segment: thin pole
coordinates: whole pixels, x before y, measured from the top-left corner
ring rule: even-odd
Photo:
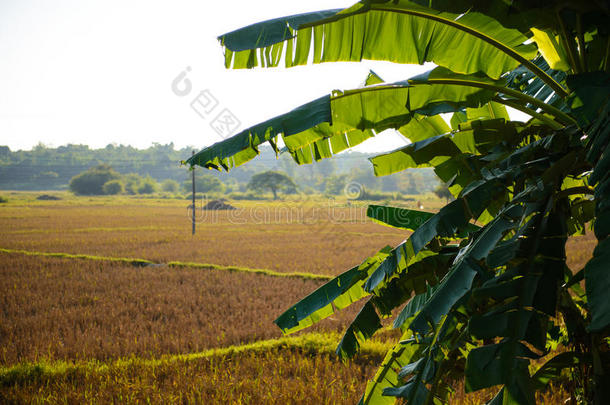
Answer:
[[[196,229],[196,218],[195,213],[196,209],[195,200],[195,191],[196,193],[195,184],[195,167],[193,166],[191,167],[192,177],[192,235],[195,235]],[[194,156],[196,151],[192,150],[192,156]]]

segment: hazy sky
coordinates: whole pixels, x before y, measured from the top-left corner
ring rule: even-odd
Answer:
[[[9,145],[12,150],[30,148],[40,142],[52,146],[79,143],[100,147],[113,143],[147,147],[153,142],[201,147],[220,141],[220,136],[209,126],[215,114],[227,109],[240,121],[242,129],[287,111],[335,89],[359,87],[371,67],[388,80],[400,80],[424,70],[421,66],[397,65],[369,62],[313,65],[288,69],[224,70],[222,50],[216,36],[258,21],[296,13],[349,6],[355,1],[324,0],[290,1],[179,1],[3,0],[0,6],[0,144]],[[191,108],[191,103],[204,90],[219,103],[210,116],[201,116]],[[192,91],[181,98],[172,91],[171,81],[188,67]],[[361,147],[367,150],[387,149],[398,145],[396,135],[389,134]]]

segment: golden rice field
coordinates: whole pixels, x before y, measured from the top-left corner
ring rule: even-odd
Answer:
[[[251,273],[248,269],[268,269],[283,274],[299,272],[335,276],[386,245],[397,245],[407,236],[404,232],[372,223],[365,218],[365,205],[326,201],[234,202],[236,211],[198,213],[197,232],[193,237],[185,200],[78,198],[65,196],[61,201],[35,201],[29,193],[18,193],[0,208],[0,403],[244,403],[347,404],[356,403],[395,333],[386,331],[363,348],[363,355],[349,363],[340,363],[333,353],[340,334],[359,308],[337,314],[295,337],[282,338],[272,319],[325,281],[300,277],[282,277]],[[588,236],[569,241],[569,265],[577,271],[590,255],[596,240]],[[156,263],[181,262],[209,263],[221,269],[202,267],[135,266],[126,261],[91,260],[85,255],[142,259]],[[477,404],[489,399],[492,391],[465,395],[458,384],[454,403]],[[542,403],[562,403],[565,394],[559,387],[539,398]],[[80,259],[43,256],[39,253],[65,253],[84,256]],[[437,209],[439,201],[422,200],[427,209]],[[225,265],[246,268],[238,272],[222,270]]]

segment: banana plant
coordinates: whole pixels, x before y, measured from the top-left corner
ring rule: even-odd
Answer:
[[[261,22],[220,36],[227,68],[290,66],[324,62],[374,60],[420,64],[433,61],[438,67],[425,74],[388,84],[371,71],[363,87],[331,93],[198,152],[186,163],[226,171],[257,157],[260,145],[266,142],[278,153],[289,153],[299,165],[325,159],[393,127],[411,142],[404,147],[369,159],[377,177],[412,168],[431,167],[456,198],[435,213],[372,205],[366,213],[374,221],[404,230],[406,240],[397,246],[385,247],[292,306],[275,321],[285,334],[301,330],[356,302],[365,301],[336,349],[343,359],[357,354],[360,344],[382,328],[382,318],[395,317],[393,324],[403,336],[388,353],[363,394],[361,404],[393,403],[399,398],[410,404],[449,403],[457,382],[463,380],[466,392],[499,386],[489,404],[535,404],[537,391],[548,389],[550,381],[565,385],[573,403],[610,404],[610,102],[610,3],[606,0],[551,0],[543,2],[520,0],[364,0],[347,9],[320,11]],[[566,240],[593,230],[598,242],[591,259],[581,270],[567,267]],[[531,117],[525,121],[511,121],[506,106],[519,110]],[[439,114],[452,114],[447,123]]]

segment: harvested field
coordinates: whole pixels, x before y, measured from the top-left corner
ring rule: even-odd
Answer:
[[[271,322],[282,312],[308,292],[318,287],[323,282],[268,277],[264,276],[213,270],[170,268],[141,268],[120,264],[31,257],[15,254],[0,254],[0,306],[4,309],[0,314],[0,341],[9,343],[0,346],[0,363],[6,365],[24,361],[86,359],[104,360],[132,355],[152,358],[160,355],[195,352],[214,347],[234,345],[281,336],[281,331]],[[344,328],[354,314],[354,310],[338,315],[321,323],[311,330],[336,330]]]
[[[286,272],[309,272],[319,274],[338,274],[357,264],[386,245],[396,245],[406,237],[405,232],[375,224],[365,218],[365,206],[345,207],[306,204],[295,206],[279,203],[234,203],[240,209],[233,211],[206,211],[205,218],[200,216],[195,237],[191,235],[191,224],[183,201],[162,205],[142,205],[103,206],[97,205],[74,206],[60,202],[49,202],[45,205],[5,207],[0,218],[0,225],[5,231],[0,236],[0,247],[33,251],[112,256],[135,257],[160,262],[185,261],[268,269]]]
[[[185,201],[90,198],[24,202],[15,197],[0,209],[0,248],[34,252],[60,252],[83,256],[76,258],[48,257],[0,251],[0,403],[145,403],[304,403],[357,403],[368,379],[373,375],[389,342],[395,340],[396,333],[384,329],[354,362],[342,363],[332,354],[342,332],[360,305],[328,319],[290,340],[278,340],[281,334],[272,321],[286,309],[325,281],[291,277],[271,277],[263,273],[227,271],[226,266],[269,269],[285,274],[299,272],[329,275],[340,273],[387,244],[396,246],[408,234],[364,220],[364,205],[330,207],[325,203],[265,203],[237,202],[235,211],[214,211],[197,223],[197,235],[191,236]],[[568,241],[568,263],[573,271],[583,268],[597,242],[591,234]],[[129,262],[92,258],[87,255],[134,258],[163,263],[179,261],[216,264],[220,271],[204,267],[135,266]],[[493,389],[466,395],[458,383],[453,403],[480,404],[491,398]],[[567,395],[559,386],[537,397],[541,403],[561,403]]]

